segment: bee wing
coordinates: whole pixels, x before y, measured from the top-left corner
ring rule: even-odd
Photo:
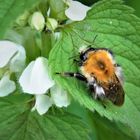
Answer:
[[[105,92],[106,97],[116,105],[121,106],[124,102],[124,91],[121,83],[117,77],[116,74],[115,76],[111,82],[105,85],[106,84],[102,85],[102,86]]]

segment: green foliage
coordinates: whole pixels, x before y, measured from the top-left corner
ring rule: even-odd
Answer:
[[[124,125],[117,122],[118,123],[113,123],[106,119],[107,118],[102,117],[98,114],[96,113],[92,113],[94,114],[89,114],[92,116],[93,120],[94,128],[95,126],[96,135],[98,139],[99,140],[113,140],[111,139],[120,140],[135,140],[136,138],[134,137],[134,133],[132,133],[131,129],[128,127],[124,126]],[[121,132],[123,131],[124,133]]]
[[[115,138],[115,140],[125,140],[123,139],[130,140],[136,140],[135,134],[134,133],[130,127],[126,126],[125,125],[118,122],[119,121],[115,122],[113,120],[113,122],[104,117],[102,117],[96,112],[94,112],[94,113],[83,107],[78,104],[78,102],[72,102],[70,106],[66,109],[70,112],[77,115],[78,116],[82,117],[83,121],[87,123],[90,130],[90,136],[92,140],[111,140]]]
[[[0,1],[0,28],[1,26],[0,33],[0,38],[3,38],[5,32],[17,18],[19,16],[25,12],[25,10],[29,10],[29,8],[30,8],[39,2],[39,0],[38,1],[36,0],[19,0],[21,1],[17,0],[3,0],[5,1]]]
[[[88,13],[88,15],[85,20],[67,25],[67,27],[63,29],[60,40],[56,44],[52,50],[50,56],[49,62],[52,69],[52,73],[59,72],[69,71],[74,72],[78,70],[75,64],[73,64],[73,60],[69,59],[69,58],[78,54],[79,47],[80,47],[84,44],[92,44],[95,36],[98,35],[98,36],[94,43],[94,47],[109,48],[115,53],[117,62],[122,66],[124,71],[125,77],[125,83],[124,87],[125,93],[125,104],[121,107],[117,107],[111,104],[112,103],[107,103],[107,108],[105,109],[100,102],[96,101],[92,99],[88,95],[88,91],[85,84],[76,80],[68,78],[62,78],[64,77],[54,75],[54,77],[58,83],[61,83],[69,92],[73,97],[83,105],[92,111],[95,110],[102,116],[104,116],[111,120],[119,121],[130,126],[135,132],[138,138],[139,135],[140,125],[139,116],[140,118],[140,106],[139,102],[140,96],[140,60],[140,47],[139,49],[140,44],[139,39],[140,41],[140,19],[133,15],[133,9],[130,8],[124,5],[121,1],[117,0],[110,0],[108,1],[104,0],[94,5]]]
[[[60,139],[67,140],[73,140],[74,137],[77,140],[87,140],[89,139],[88,134],[88,130],[86,126],[81,120],[80,118],[68,113],[55,112],[55,114],[49,113],[48,111],[47,115],[40,116],[35,112],[31,112],[31,103],[26,103],[31,100],[30,96],[20,95],[13,95],[15,96],[10,96],[5,98],[1,98],[0,101],[0,139],[5,140],[62,140]]]
[[[135,9],[135,13],[139,18],[140,16],[140,11],[139,7],[140,1],[138,0],[132,0],[134,1],[130,0],[125,0],[125,3],[130,6],[134,8]]]
[[[72,96],[72,97],[91,111],[97,111],[101,116],[93,114],[89,117],[87,111],[83,108],[78,108],[77,105],[72,107],[76,111],[69,111],[83,118],[83,119],[89,126],[93,133],[91,137],[99,140],[106,139],[111,139],[115,138],[120,140],[126,138],[131,140],[135,138],[130,128],[136,133],[137,139],[140,135],[139,131],[140,129],[140,65],[140,19],[133,15],[134,10],[124,5],[121,0],[103,0],[93,5],[92,9],[88,13],[86,19],[82,21],[61,25],[57,31],[61,31],[61,35],[58,41],[55,44],[54,37],[54,33],[38,32],[24,25],[20,29],[20,30],[12,28],[5,34],[5,33],[16,19],[25,12],[27,12],[35,5],[39,4],[36,10],[41,11],[45,17],[50,3],[50,16],[57,19],[59,23],[67,18],[64,13],[64,11],[67,6],[63,2],[63,0],[48,0],[50,2],[38,0],[27,0],[29,1],[21,0],[10,0],[12,1],[5,0],[0,2],[0,38],[5,38],[23,45],[25,48],[27,56],[27,63],[30,62],[40,56],[49,57],[49,63],[52,69],[52,74],[57,83],[65,88]],[[33,107],[34,103],[31,96],[13,94],[5,98],[0,98],[0,139],[5,140],[48,140],[70,140],[74,139],[79,140],[85,140],[89,139],[89,130],[80,118],[65,112],[64,113],[50,110],[46,115],[40,116],[35,112],[31,112],[31,108]],[[125,102],[122,107],[118,107],[109,102],[106,103],[106,109],[102,106],[101,102],[92,99],[88,94],[89,91],[84,83],[71,78],[65,78],[58,75],[54,75],[55,72],[61,72],[68,71],[75,72],[79,71],[77,66],[73,62],[73,60],[69,58],[78,54],[79,48],[83,45],[91,45],[98,48],[109,48],[114,52],[117,62],[123,67],[125,78],[125,83],[124,87],[125,93]],[[94,38],[97,34],[97,39],[93,42]],[[3,75],[3,70],[0,74]]]
[[[58,1],[54,0],[50,0],[49,2],[50,6],[50,11],[51,9],[50,16],[58,20],[65,20],[66,18],[64,11],[66,7],[66,4],[61,0],[56,0]]]

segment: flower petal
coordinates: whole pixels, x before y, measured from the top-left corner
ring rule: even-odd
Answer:
[[[5,41],[0,41],[0,68],[1,68],[7,65],[11,58],[15,55],[18,50],[17,48],[17,44],[13,43],[14,42],[3,40]]]
[[[19,80],[19,82],[24,92],[32,94],[42,94],[46,93],[48,89],[52,87],[54,85],[54,81],[50,78],[49,74],[48,61],[46,58],[40,57],[38,58],[34,61],[33,61],[26,67],[21,76]]]
[[[65,10],[65,15],[70,19],[74,21],[79,21],[83,20],[86,16],[87,11],[90,10],[90,7],[86,6],[81,3],[77,1],[74,1],[70,0],[69,3],[69,8]]]
[[[16,55],[14,56],[10,62],[10,70],[13,72],[19,72],[23,70],[25,66],[25,62],[26,58],[25,50],[22,46],[18,45],[20,46],[17,46],[18,51]]]
[[[4,75],[0,81],[0,97],[3,97],[8,95],[13,92],[16,88],[16,86],[13,80],[12,82],[9,78],[9,75],[5,75],[5,77]]]
[[[61,107],[67,107],[70,103],[70,98],[68,96],[67,92],[60,87],[61,86],[56,85],[54,86],[50,89],[51,93],[52,100],[53,100],[56,106]]]
[[[34,107],[38,112],[41,116],[42,115],[47,112],[50,107],[51,107],[53,102],[52,101],[50,97],[46,95],[36,95],[36,100],[35,107]]]

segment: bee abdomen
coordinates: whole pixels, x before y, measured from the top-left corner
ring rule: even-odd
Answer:
[[[124,103],[124,92],[121,85],[117,83],[118,84],[116,84],[113,83],[109,85],[108,90],[106,90],[105,94],[106,92],[106,97],[111,101],[112,101],[113,104],[120,106]]]

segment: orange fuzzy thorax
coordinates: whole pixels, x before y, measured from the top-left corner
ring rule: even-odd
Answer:
[[[90,75],[95,77],[96,78],[98,82],[110,82],[112,81],[114,76],[115,70],[112,58],[108,52],[104,50],[99,50],[101,51],[89,52],[88,57],[87,59],[82,67],[82,71],[86,76],[86,74],[90,74]]]

